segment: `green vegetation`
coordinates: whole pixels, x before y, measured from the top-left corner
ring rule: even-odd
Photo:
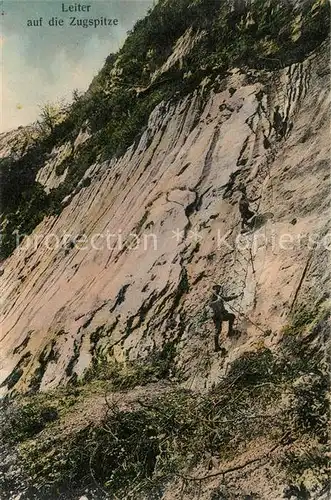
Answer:
[[[328,306],[324,306],[323,308],[313,307],[309,309],[303,305],[302,307],[295,311],[291,320],[290,324],[286,326],[283,330],[285,337],[292,337],[303,332],[307,328],[309,328],[312,324],[320,321],[328,312]]]
[[[139,385],[144,385],[161,380],[167,379],[174,363],[175,351],[175,346],[170,343],[165,345],[161,351],[154,351],[146,358],[124,363],[120,363],[113,360],[109,360],[101,355],[98,355],[94,360],[91,367],[87,372],[84,378],[85,382],[96,380],[111,381],[111,390],[115,391],[133,388]]]
[[[18,406],[13,412],[4,430],[4,438],[14,443],[19,442],[32,437],[36,435],[44,429],[48,423],[58,419],[58,413],[55,407],[46,405],[34,400],[22,406]]]
[[[306,1],[300,10],[289,2],[278,2],[274,0],[256,0],[251,4],[232,9],[232,2],[221,0],[174,0],[168,1],[160,0],[143,20],[138,21],[119,52],[108,56],[104,66],[92,82],[88,91],[82,96],[75,90],[71,106],[65,108],[48,104],[43,106],[39,124],[44,133],[29,142],[29,148],[22,148],[22,155],[18,158],[14,156],[1,161],[0,169],[2,192],[2,214],[1,219],[2,245],[0,259],[5,258],[14,250],[16,243],[13,233],[16,229],[22,234],[29,234],[46,214],[57,214],[61,211],[63,198],[74,191],[87,169],[97,158],[106,159],[120,155],[139,137],[146,126],[150,113],[160,102],[178,98],[192,92],[206,76],[212,86],[218,75],[225,75],[229,68],[236,66],[276,69],[301,60],[328,36],[330,8],[327,0]],[[79,131],[88,126],[92,136],[56,169],[59,176],[68,168],[66,179],[60,186],[46,195],[35,179],[37,171],[44,165],[46,157],[55,146],[74,141]],[[177,64],[164,73],[160,74],[152,81],[152,75],[160,68],[172,52],[177,40],[189,30],[197,40],[193,50],[184,55],[181,65]]]
[[[22,442],[39,434],[45,428],[52,423],[63,417],[71,406],[77,403],[80,393],[75,389],[70,387],[63,390],[59,390],[50,397],[46,394],[40,393],[28,396],[20,396],[11,402],[6,400],[2,403],[1,408],[3,412],[2,418],[5,418],[5,423],[2,422],[2,437],[4,441],[8,442],[12,445],[16,443]]]
[[[219,461],[230,460],[246,450],[255,439],[263,437],[272,445],[283,443],[284,437],[293,447],[285,449],[278,462],[292,482],[300,485],[307,475],[316,482],[325,482],[327,461],[328,382],[328,367],[322,338],[326,331],[326,314],[310,317],[307,342],[307,322],[299,330],[295,319],[296,335],[286,336],[277,353],[265,348],[244,355],[232,364],[227,377],[207,393],[197,393],[175,386],[169,386],[162,391],[147,387],[128,404],[123,393],[120,398],[104,396],[114,389],[127,389],[146,384],[166,375],[164,369],[173,355],[172,349],[166,349],[164,355],[151,358],[145,365],[132,363],[124,367],[103,362],[89,373],[82,385],[51,395],[30,395],[8,407],[2,431],[5,442],[18,443],[19,456],[36,498],[60,498],[65,493],[87,487],[96,487],[99,492],[122,499],[143,497],[159,498],[167,483],[176,478],[194,476],[194,467],[212,456]],[[104,416],[100,419],[72,428],[73,416],[81,413],[85,401],[88,409],[93,403],[93,397],[103,398]],[[68,431],[65,424],[67,417],[71,423]]]
[[[6,400],[3,405],[5,419],[0,427],[4,446],[15,446],[23,469],[31,486],[31,498],[59,498],[65,492],[92,486],[114,498],[137,499],[147,491],[150,498],[158,498],[169,480],[193,473],[194,467],[206,457],[215,457],[221,461],[247,449],[253,439],[263,437],[275,444],[286,434],[293,441],[305,439],[316,444],[298,452],[294,449],[286,452],[280,462],[292,479],[299,482],[306,472],[316,469],[316,474],[327,466],[323,453],[327,444],[328,391],[329,383],[324,343],[326,311],[301,309],[284,330],[284,340],[276,354],[265,348],[245,355],[233,363],[227,377],[207,393],[199,394],[175,386],[163,393],[149,394],[147,384],[168,378],[175,365],[175,346],[169,344],[160,352],[153,352],[147,359],[119,364],[98,356],[82,382],[49,395],[31,394],[12,402]],[[271,70],[302,60],[328,36],[330,7],[326,0],[306,1],[300,11],[290,3],[271,0],[256,0],[250,5],[232,10],[230,2],[218,0],[161,0],[144,20],[138,21],[118,54],[111,54],[85,94],[74,93],[72,104],[65,114],[44,107],[41,129],[45,132],[38,137],[29,139],[12,157],[1,160],[2,212],[0,220],[2,229],[1,259],[7,258],[16,246],[15,231],[28,235],[46,215],[57,215],[62,209],[62,199],[76,190],[86,171],[93,162],[118,156],[138,140],[146,126],[151,112],[162,101],[173,101],[193,91],[207,76],[211,85],[230,68],[247,66]],[[58,176],[68,169],[65,181],[47,195],[36,179],[37,173],[54,147],[73,143],[82,128],[90,131],[90,138],[66,157],[57,169]],[[93,398],[110,391],[127,391],[145,385],[146,395],[125,408],[104,398],[105,415],[100,419],[81,424],[78,429],[66,423],[86,404],[93,404]],[[153,74],[160,69],[172,52],[177,41],[189,28],[197,41],[193,49],[183,56],[181,63],[152,79]],[[187,276],[183,272],[174,307],[188,288]],[[87,187],[92,180],[88,177],[80,187]],[[148,217],[147,211],[138,226],[145,224]],[[11,485],[0,485],[6,495]]]
[[[52,103],[48,102],[40,107],[40,119],[37,122],[38,127],[42,135],[48,135],[53,133],[56,126],[57,125],[64,121],[68,112],[68,106],[62,102]]]

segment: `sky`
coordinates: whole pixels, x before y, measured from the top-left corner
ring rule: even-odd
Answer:
[[[1,55],[1,109],[0,132],[7,131],[32,122],[38,118],[40,106],[47,102],[55,102],[63,98],[70,101],[73,89],[86,90],[94,75],[101,69],[108,54],[115,52],[121,47],[129,31],[137,20],[145,16],[146,12],[153,4],[154,0],[93,0],[70,2],[55,0],[4,0],[0,5],[1,33],[0,37]],[[70,26],[70,17],[86,19],[118,19],[118,26],[90,26],[86,28],[79,26]],[[62,3],[66,9],[90,5],[89,12],[63,12]],[[50,26],[49,21],[53,18],[63,19],[64,26]],[[28,26],[29,21],[36,26]]]

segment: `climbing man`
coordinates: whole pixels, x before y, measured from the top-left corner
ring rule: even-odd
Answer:
[[[214,285],[211,300],[209,303],[209,307],[210,307],[213,313],[213,320],[215,327],[215,353],[220,351],[219,339],[222,329],[222,325],[223,321],[228,321],[228,336],[231,336],[233,332],[233,326],[235,318],[234,314],[228,312],[225,308],[224,302],[234,300],[241,295],[234,295],[226,297],[221,294],[223,294],[223,290],[221,285]]]
[[[239,201],[239,209],[242,219],[242,231],[246,230],[245,229],[245,225],[251,228],[253,227],[253,223],[252,219],[255,215],[255,213],[254,212],[250,210],[249,204],[255,202],[261,198],[261,196],[251,200],[249,200],[247,196],[246,187],[242,185],[238,188],[241,193],[241,197]]]

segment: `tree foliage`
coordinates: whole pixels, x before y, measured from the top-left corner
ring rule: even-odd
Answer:
[[[194,90],[207,75],[211,82],[234,66],[248,66],[273,70],[302,60],[328,36],[330,23],[330,7],[327,0],[310,0],[299,6],[293,2],[270,0],[255,0],[251,2],[233,2],[229,0],[160,0],[148,13],[146,17],[136,23],[119,52],[108,56],[103,67],[84,95],[74,91],[72,104],[68,107],[61,102],[43,104],[39,124],[42,134],[26,152],[23,148],[22,156],[5,159],[1,164],[2,215],[13,221],[17,210],[21,213],[21,227],[24,232],[27,227],[31,229],[31,219],[38,223],[46,213],[60,213],[62,199],[75,190],[86,170],[97,158],[108,159],[121,155],[139,136],[145,128],[151,111],[162,101],[178,99]],[[83,127],[90,129],[92,135],[58,172],[63,173],[67,169],[66,180],[43,199],[42,210],[39,202],[33,206],[37,212],[26,218],[23,193],[34,191],[37,198],[40,193],[35,178],[37,173],[54,147],[75,139]],[[193,36],[199,35],[193,49],[183,56],[182,62],[155,77],[155,71],[161,68],[173,50],[178,40],[190,29]],[[8,256],[13,249],[10,223],[3,230],[4,249],[1,256]]]
[[[54,132],[55,127],[63,121],[64,121],[68,110],[68,107],[63,101],[53,102],[48,102],[40,106],[40,117],[37,123],[42,133],[46,133],[50,134]],[[74,98],[76,94],[75,93]]]

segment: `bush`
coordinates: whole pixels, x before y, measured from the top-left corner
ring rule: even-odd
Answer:
[[[151,382],[155,382],[168,378],[172,367],[175,355],[175,346],[170,343],[165,345],[161,351],[153,351],[149,356],[144,359],[124,363],[119,363],[111,359],[110,360],[103,356],[99,355],[85,375],[84,381],[101,380],[109,380],[113,390],[126,390],[141,385],[145,385]]]
[[[254,438],[261,437],[279,445],[285,434],[294,440],[302,440],[303,445],[288,451],[279,460],[289,477],[294,477],[298,480],[308,471],[317,478],[321,467],[325,466],[322,448],[327,442],[328,400],[328,374],[323,365],[323,347],[318,340],[325,327],[323,315],[318,325],[312,326],[310,342],[307,346],[304,322],[301,331],[275,353],[265,348],[244,355],[232,365],[227,377],[207,393],[201,394],[176,387],[169,388],[163,392],[146,391],[139,399],[129,400],[121,407],[105,398],[106,413],[101,422],[86,424],[81,430],[62,433],[57,421],[49,422],[56,417],[63,418],[63,410],[58,397],[50,404],[39,395],[29,396],[27,404],[20,402],[5,426],[5,440],[20,441],[20,456],[22,465],[39,498],[67,498],[67,492],[95,486],[107,496],[113,496],[120,499],[135,498],[158,498],[168,482],[180,476],[192,475],[192,469],[208,457],[215,457],[219,460],[230,460],[247,449]],[[92,397],[95,378],[111,381],[111,388],[126,389],[166,377],[174,355],[173,347],[169,345],[163,352],[155,352],[146,362],[128,364],[127,368],[104,361],[93,368],[84,384],[76,388],[81,397]],[[305,360],[300,362],[304,352]]]
[[[38,434],[45,428],[48,423],[55,421],[58,417],[58,411],[54,406],[46,404],[32,398],[31,401],[24,402],[24,405],[17,404],[10,408],[10,411],[6,411],[6,420],[3,426],[2,431],[3,439],[12,443],[21,442]]]

